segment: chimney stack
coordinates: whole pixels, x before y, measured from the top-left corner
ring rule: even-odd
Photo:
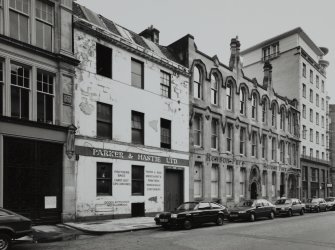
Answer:
[[[238,67],[239,63],[240,51],[240,43],[238,39],[238,37],[234,38],[232,38],[231,41],[230,45],[231,49],[231,54],[229,63],[229,67],[233,69]]]
[[[153,42],[157,44],[159,44],[159,35],[160,31],[157,29],[152,26],[154,25],[152,25],[140,33],[138,34],[141,36],[142,36],[147,39],[152,41]]]
[[[264,72],[263,85],[267,90],[270,87],[272,87],[272,66],[270,62],[269,61],[265,61],[263,68]]]

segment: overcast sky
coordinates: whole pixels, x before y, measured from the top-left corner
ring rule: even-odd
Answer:
[[[262,41],[300,26],[317,45],[329,48],[329,53],[323,58],[330,62],[327,72],[326,90],[331,98],[331,103],[335,103],[335,32],[334,28],[335,20],[335,0],[329,0],[231,0],[155,0],[77,0],[77,2],[123,26],[137,33],[152,25],[160,31],[160,44],[167,45],[177,40],[188,33],[194,36],[198,49],[211,56],[217,54],[221,62],[227,65],[230,54],[230,39],[238,35],[242,50]]]

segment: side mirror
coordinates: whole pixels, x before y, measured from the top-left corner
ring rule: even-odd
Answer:
[[[256,205],[256,209],[260,208],[262,206],[260,205]]]

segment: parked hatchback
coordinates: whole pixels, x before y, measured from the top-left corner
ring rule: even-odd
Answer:
[[[327,206],[326,201],[322,198],[314,198],[312,199],[307,199],[306,204],[306,212],[314,212],[327,211]]]
[[[185,202],[173,211],[160,213],[155,216],[155,221],[157,225],[161,225],[165,228],[179,226],[183,227],[185,229],[191,229],[193,225],[198,225],[203,223],[214,222],[218,225],[222,225],[225,217],[228,213],[227,209],[223,205],[212,202]]]
[[[253,221],[257,219],[257,218],[266,217],[273,219],[275,215],[275,206],[270,202],[264,199],[259,199],[255,200],[246,200],[241,202],[237,205],[234,208],[230,209],[229,218],[228,216],[229,221],[234,221],[239,219]]]
[[[0,208],[0,250],[6,250],[10,248],[11,242],[14,238],[15,239],[28,235],[32,233],[32,224],[31,220],[25,217],[10,211]]]
[[[325,199],[328,211],[329,210],[334,210],[335,208],[335,197],[329,197],[325,198]]]
[[[276,214],[279,215],[284,215],[291,216],[296,213],[302,215],[304,214],[305,210],[305,206],[299,199],[293,198],[281,198],[275,202],[276,210]]]

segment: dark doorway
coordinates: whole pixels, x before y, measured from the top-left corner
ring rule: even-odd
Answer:
[[[143,203],[132,203],[131,206],[131,213],[132,217],[144,217],[145,215],[145,204]]]
[[[294,175],[290,175],[288,179],[288,198],[298,198],[297,195],[297,188],[296,177]]]
[[[3,187],[4,193],[3,202],[4,208],[8,209],[23,215],[33,220],[34,224],[55,224],[61,222],[62,202],[62,172],[63,146],[60,144],[6,137],[4,139],[4,183]]]
[[[173,210],[179,206],[183,201],[183,172],[182,170],[166,169],[165,172],[165,178],[164,207],[165,211],[169,211]]]
[[[281,173],[280,184],[280,197],[284,197],[286,196],[285,193],[285,174],[283,173]]]
[[[253,182],[251,185],[251,191],[250,195],[251,194],[250,198],[253,199],[257,199],[258,194],[257,191],[257,186],[256,182]]]

